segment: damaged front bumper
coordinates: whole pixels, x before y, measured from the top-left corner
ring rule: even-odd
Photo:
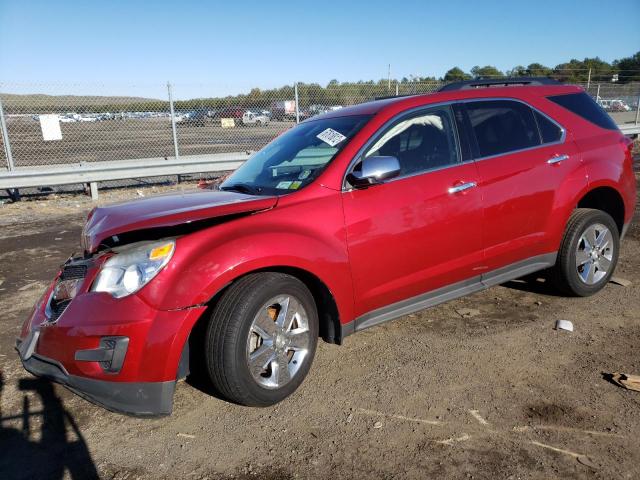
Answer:
[[[136,416],[153,416],[168,415],[172,412],[173,397],[176,381],[154,382],[113,382],[88,378],[69,374],[62,364],[56,360],[33,353],[27,357],[23,357],[24,344],[31,339],[26,339],[22,341],[17,339],[16,345],[23,365],[27,371],[36,376],[46,378],[62,385],[83,398],[111,411]]]
[[[55,288],[77,270],[78,262],[71,261],[66,264],[60,274],[44,294],[23,326],[16,348],[25,369],[36,376],[47,378],[63,385],[82,397],[109,410],[136,416],[152,416],[171,414],[174,392],[179,370],[186,370],[181,364],[188,360],[188,337],[192,327],[205,309],[201,306],[169,311],[159,310],[149,305],[135,294],[122,298],[115,298],[107,293],[89,291],[96,269],[90,265],[84,272],[74,296],[63,305],[52,305]]]

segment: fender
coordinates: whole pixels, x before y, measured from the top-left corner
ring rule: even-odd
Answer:
[[[238,278],[252,271],[286,267],[301,269],[313,275],[323,282],[333,294],[342,324],[353,319],[353,293],[340,193],[320,187],[307,198],[301,196],[286,202],[284,197],[276,208],[237,219],[178,238],[174,257],[164,270],[146,287],[139,292],[144,301],[161,310],[174,310],[205,304],[226,286]]]

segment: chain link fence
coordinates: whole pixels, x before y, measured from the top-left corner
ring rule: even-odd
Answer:
[[[622,125],[630,123],[640,123],[640,83],[636,82],[625,84],[605,83],[598,83],[582,84],[581,86],[613,117],[617,124]]]
[[[269,90],[254,88],[243,94],[234,95],[220,94],[224,89],[214,85],[170,85],[166,84],[126,85],[0,84],[0,97],[4,111],[4,118],[15,169],[109,161],[176,157],[255,151],[298,122],[328,111],[382,97],[436,92],[444,82],[383,81],[375,82],[341,83],[333,81],[326,86],[300,83]],[[640,98],[640,84],[591,83],[582,85],[620,124],[637,121],[638,102]],[[0,169],[9,168],[5,146],[0,135]],[[44,135],[52,136],[51,127],[54,139],[46,141]],[[54,126],[44,121],[52,119]]]
[[[5,146],[4,142],[3,135],[0,135],[0,170],[5,170],[9,169],[6,156]]]
[[[109,90],[116,88],[99,85],[90,86],[80,85],[69,86],[52,84],[46,85],[2,84],[2,101],[14,167],[26,167],[89,162],[170,156],[174,154],[168,99],[149,98],[148,86],[126,86],[127,96],[108,94]],[[40,118],[47,115],[56,115],[60,133],[59,139],[45,140]],[[26,92],[18,94],[3,93],[8,91]]]
[[[179,98],[174,101],[174,120],[179,156],[254,151],[260,149],[275,137],[295,124],[295,96],[294,87],[289,87],[272,92],[262,93],[255,89],[248,94],[224,97],[218,96],[211,96],[180,101],[181,92],[188,88],[177,85],[171,88]]]

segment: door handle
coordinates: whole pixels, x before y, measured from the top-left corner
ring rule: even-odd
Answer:
[[[459,193],[477,186],[477,182],[469,182],[465,183],[462,183],[462,184],[451,187],[448,189],[448,193],[451,194]]]
[[[569,155],[564,154],[562,155],[557,155],[548,159],[547,162],[549,165],[553,165],[569,159]]]

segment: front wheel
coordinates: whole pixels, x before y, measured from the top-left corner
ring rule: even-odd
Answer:
[[[613,273],[617,263],[619,251],[619,235],[617,226],[612,217],[605,212],[599,210],[579,208],[573,212],[568,222],[558,255],[556,264],[552,271],[552,279],[556,286],[564,293],[574,296],[587,296],[595,294],[606,285]]]
[[[305,285],[294,277],[280,273],[263,272],[246,276],[230,286],[214,308],[208,325],[205,346],[205,355],[209,376],[215,388],[228,400],[247,406],[269,406],[281,401],[297,389],[308,373],[316,350],[318,334],[318,316],[313,297]]]

